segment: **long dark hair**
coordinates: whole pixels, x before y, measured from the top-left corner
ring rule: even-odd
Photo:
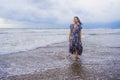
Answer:
[[[73,18],[77,18],[79,24],[82,25],[82,24],[78,16],[76,16]]]

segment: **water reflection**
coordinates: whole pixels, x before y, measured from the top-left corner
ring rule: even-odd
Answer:
[[[87,74],[89,73],[87,69],[83,66],[82,61],[81,59],[76,59],[78,60],[71,61],[71,63],[68,68],[68,73],[70,78],[71,77],[73,79],[85,79],[86,80],[87,78]]]

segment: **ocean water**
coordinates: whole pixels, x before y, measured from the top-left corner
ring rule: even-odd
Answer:
[[[62,41],[67,41],[68,39],[69,29],[0,29],[0,55],[9,54],[9,53],[13,53],[21,51],[25,51],[33,49],[44,46],[55,43],[64,42]],[[120,42],[119,43],[120,39],[120,29],[83,29],[83,39],[94,41],[96,43],[100,44],[104,44],[104,46],[107,46],[112,45],[116,47],[117,45],[119,48]],[[109,40],[104,40],[104,38],[106,38]]]
[[[68,37],[68,30],[66,29],[0,29],[0,55],[6,54],[13,53],[21,51],[25,51],[37,48],[38,47],[40,47],[55,43],[64,42],[62,41],[67,41]]]
[[[65,72],[62,72],[58,70],[57,74],[62,73],[66,73],[66,71],[68,76],[67,76],[63,74],[60,76],[67,77],[71,77],[71,73],[73,78],[76,78],[77,75],[80,79],[81,76],[85,79],[87,80],[87,78],[92,80],[97,79],[95,80],[101,79],[106,80],[111,80],[111,76],[113,80],[116,80],[116,78],[120,79],[119,77],[120,67],[120,29],[83,29],[82,32],[83,53],[82,54],[77,62],[75,61],[73,56],[70,58],[65,58],[68,54],[68,47],[67,42],[62,41],[68,41],[68,39],[69,29],[0,29],[0,55],[4,55],[4,56],[0,56],[0,79],[2,79],[1,77],[7,76],[22,75],[36,72],[40,72],[52,69],[56,69],[58,68],[62,69],[63,68]],[[54,47],[42,48],[38,50],[29,51],[28,50],[36,49],[36,48],[48,45],[48,44],[52,44],[55,43],[59,43],[59,44],[52,45]],[[6,54],[10,54],[15,53],[20,51],[27,51],[29,52],[10,55],[5,55]],[[54,73],[53,71],[48,73],[50,75]],[[51,77],[46,77],[46,73],[45,75],[46,79]],[[64,43],[61,43],[59,42],[63,42]],[[53,79],[53,74],[52,77]]]

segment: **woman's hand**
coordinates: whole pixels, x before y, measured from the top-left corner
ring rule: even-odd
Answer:
[[[69,43],[71,40],[71,38],[72,30],[70,29],[68,41]]]
[[[69,37],[68,41],[69,43],[71,39]]]
[[[69,37],[68,42],[70,42],[70,38]]]

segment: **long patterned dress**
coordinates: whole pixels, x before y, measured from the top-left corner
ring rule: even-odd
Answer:
[[[81,55],[83,50],[83,49],[82,43],[80,37],[80,32],[82,28],[82,27],[79,23],[78,25],[75,29],[74,26],[74,24],[72,24],[71,23],[70,28],[72,32],[70,41],[69,46],[69,53],[73,54],[75,52],[75,48],[80,56]]]

